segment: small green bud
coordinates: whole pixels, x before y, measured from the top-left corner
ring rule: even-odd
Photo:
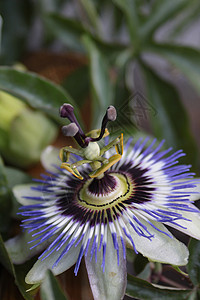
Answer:
[[[55,138],[57,134],[58,130],[55,124],[50,120],[41,112],[31,110],[27,105],[15,97],[0,91],[0,152],[6,162],[18,167],[26,168],[39,161],[41,153],[47,145],[51,143]]]

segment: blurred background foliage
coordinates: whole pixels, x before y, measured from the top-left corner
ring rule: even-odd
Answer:
[[[158,0],[78,0],[74,1],[64,0],[0,0],[0,13],[1,48],[0,57],[0,96],[0,151],[2,158],[0,165],[0,229],[4,239],[15,234],[12,217],[15,215],[16,205],[11,188],[16,184],[28,182],[31,177],[17,168],[28,169],[39,161],[42,150],[58,136],[59,126],[65,123],[58,117],[58,108],[65,102],[71,103],[74,107],[79,120],[85,129],[98,128],[107,107],[111,104],[116,106],[118,113],[118,119],[109,129],[113,135],[123,131],[126,137],[146,135],[166,140],[166,147],[171,146],[175,149],[183,149],[188,155],[182,160],[192,164],[194,171],[199,172],[199,153],[200,141],[199,137],[200,63],[200,41],[192,34],[199,25],[200,6],[198,0],[176,0],[172,1]],[[1,241],[0,260],[14,277],[16,283],[25,299],[31,299],[30,295],[26,292],[22,278],[24,273],[12,264]],[[141,281],[146,278],[139,279],[129,278],[128,295],[138,298],[138,290],[133,290],[134,285],[140,290],[142,284],[147,293],[142,299],[152,299],[156,288]],[[51,273],[49,273],[41,291],[41,299],[50,299],[45,288],[52,284],[61,299],[64,299]],[[199,292],[196,281],[191,279],[194,289],[190,286],[189,292],[182,292],[180,299],[186,299],[193,292],[195,300]],[[159,290],[158,297],[164,300],[167,294]],[[177,293],[170,292],[169,299],[177,299]]]

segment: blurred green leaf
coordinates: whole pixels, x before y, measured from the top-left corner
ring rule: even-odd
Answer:
[[[111,4],[112,5],[113,15],[113,32],[114,34],[118,32],[123,24],[124,24],[124,16],[122,10],[117,6],[113,6],[111,1],[110,5]]]
[[[67,299],[63,293],[58,283],[58,282],[50,270],[47,270],[45,278],[41,286],[40,294],[42,300],[67,300]]]
[[[17,285],[19,289],[25,300],[32,300],[33,298],[30,293],[27,293],[26,290],[27,290],[29,286],[26,284],[24,280],[26,272],[27,272],[30,267],[29,264],[25,265],[19,266],[14,267],[14,266],[11,261],[5,247],[2,239],[0,235],[0,263],[14,276],[16,285]]]
[[[142,38],[143,39],[147,39],[151,38],[155,31],[162,25],[166,22],[177,16],[177,14],[181,12],[183,8],[184,8],[191,4],[186,0],[167,1],[165,0],[155,0],[153,4],[151,10],[146,19],[146,22],[143,23],[140,29],[140,34]]]
[[[97,13],[95,5],[93,1],[91,0],[82,0],[80,1],[86,12],[89,20],[92,26],[96,31],[96,33],[99,33],[100,31],[99,24],[100,26],[99,22],[98,13]]]
[[[128,28],[133,48],[134,46],[134,51],[137,52],[139,48],[139,26],[140,26],[138,18],[138,13],[137,9],[138,7],[135,0],[113,0],[114,3],[120,8],[121,8],[125,15]]]
[[[36,2],[39,2],[36,4],[40,11],[42,11],[42,13],[51,12],[49,11],[53,12],[58,11],[62,9],[62,6],[66,0],[41,0]]]
[[[16,185],[26,183],[30,183],[31,181],[31,176],[30,176],[26,173],[18,169],[10,167],[6,167],[4,168],[5,172],[5,175],[7,180],[8,186],[11,190],[10,189],[11,194],[12,206],[11,213],[11,217],[17,219],[21,219],[21,216],[17,215],[20,206],[21,206],[16,199],[13,193],[12,192],[12,188]]]
[[[152,43],[149,47],[149,50],[154,52],[162,56],[166,59],[171,63],[184,74],[187,79],[191,82],[198,92],[199,94],[200,92],[200,83],[199,85],[200,79],[200,50],[190,47],[164,43],[160,44],[156,43]]]
[[[144,300],[153,300],[151,299],[158,300],[182,300],[187,299],[191,292],[191,290],[182,290],[162,288],[158,288],[149,283],[148,282],[138,278],[134,277],[129,274],[128,273],[127,281],[127,285],[126,294],[131,297],[134,297],[135,299]]]
[[[16,168],[9,167],[5,167],[5,176],[6,176],[9,188],[11,188],[16,185],[24,183],[30,183],[31,179],[31,176],[24,172]]]
[[[0,129],[0,137],[1,135],[0,142],[0,148],[3,148],[8,141],[8,137],[7,130],[5,130],[1,128]]]
[[[199,290],[194,289],[189,296],[187,300],[195,300],[199,299]]]
[[[136,273],[137,274],[141,273],[145,268],[146,266],[149,262],[149,260],[147,258],[140,254],[138,254],[135,259],[134,262],[134,269]]]
[[[46,14],[45,18],[46,24],[51,31],[51,34],[54,34],[54,37],[62,41],[64,45],[77,51],[85,52],[85,48],[83,46],[81,38],[85,33],[93,39],[98,47],[100,51],[110,58],[114,59],[116,55],[126,48],[125,46],[118,43],[110,43],[102,39],[88,31],[88,29],[82,25],[80,21],[70,18],[64,17],[56,13]]]
[[[64,89],[48,80],[41,77],[34,73],[19,71],[12,68],[4,67],[0,67],[0,89],[12,94],[22,100],[28,104],[32,107],[40,110],[46,113],[51,117],[55,119],[59,124],[66,124],[66,121],[59,117],[59,108],[62,104],[66,102],[72,104],[75,108],[76,117],[80,119],[79,112],[77,108],[76,104]]]
[[[12,262],[11,262],[5,247],[1,236],[0,234],[0,261],[3,266],[12,274],[14,273],[14,268]]]
[[[2,159],[1,158],[0,156],[0,197],[2,197],[7,196],[7,195],[9,192],[8,188],[7,183],[5,172],[5,171]]]
[[[200,281],[200,241],[197,240],[192,238],[190,241],[189,246],[189,261],[187,267],[188,272],[191,280],[194,285],[199,285]]]
[[[183,149],[187,155],[184,159],[188,162],[192,163],[194,168],[197,162],[197,148],[193,138],[190,131],[189,122],[188,117],[184,108],[181,102],[177,91],[174,86],[157,75],[149,66],[142,64],[146,84],[147,88],[147,95],[148,99],[152,104],[157,112],[157,116],[152,116],[152,123],[154,131],[154,135],[159,139],[166,139],[167,145],[170,146],[175,147],[175,149]]]
[[[1,49],[2,35],[2,30],[3,20],[1,14],[0,17],[0,49]]]
[[[66,78],[62,84],[62,85],[68,92],[76,102],[78,104],[82,107],[84,105],[84,101],[89,94],[90,89],[89,78],[89,66],[85,65],[84,65],[70,73]]]
[[[106,60],[99,50],[94,42],[90,37],[85,35],[83,39],[84,44],[88,52],[89,57],[90,61],[90,78],[92,86],[93,97],[92,106],[93,111],[92,116],[93,119],[92,126],[93,127],[99,126],[102,117],[105,113],[107,107],[113,103],[113,88],[109,74],[109,67]]]
[[[20,56],[25,48],[31,21],[32,13],[33,12],[32,7],[32,2],[28,0],[0,0],[0,10],[3,21],[2,36],[1,58],[0,60],[1,64],[12,64],[19,60]]]
[[[85,27],[77,20],[70,18],[64,17],[56,13],[49,13],[51,14],[47,14],[44,18],[45,24],[51,32],[52,35],[53,33],[55,37],[60,39],[66,46],[76,51],[80,52],[84,52],[84,48],[82,44],[80,39],[82,34],[83,34],[87,31]]]
[[[170,34],[170,37],[173,38],[179,37],[179,36],[187,30],[188,30],[189,27],[193,26],[195,22],[199,19],[200,11],[200,6],[198,1],[193,1],[195,5],[191,5],[191,1],[190,4],[179,19],[178,20],[177,25],[176,23],[174,27]]]
[[[3,234],[4,231],[6,233],[10,220],[11,207],[11,194],[8,185],[5,172],[4,166],[1,157],[0,158],[0,230]]]
[[[148,280],[150,278],[152,270],[151,271],[151,266],[149,262],[145,267],[137,276],[139,278],[144,280]]]
[[[115,122],[108,124],[111,128],[110,133],[114,132],[114,134],[117,129],[119,129],[119,135],[122,131],[123,132],[125,136],[126,134],[130,136],[134,135],[137,128],[136,127],[133,121],[133,119],[131,119],[132,115],[130,112],[130,92],[127,87],[125,80],[126,72],[126,63],[123,68],[121,67],[117,75],[114,88],[114,102],[117,112],[117,118]]]

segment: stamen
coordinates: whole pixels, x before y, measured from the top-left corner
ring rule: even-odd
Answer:
[[[80,135],[84,138],[85,138],[85,135],[80,126],[74,114],[74,109],[72,105],[65,103],[60,107],[60,116],[63,118],[68,118],[71,122],[76,124],[79,130]]]

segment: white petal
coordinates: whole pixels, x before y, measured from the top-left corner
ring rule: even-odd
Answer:
[[[14,195],[19,203],[23,205],[28,205],[37,204],[40,202],[29,199],[23,198],[27,196],[30,197],[41,197],[43,194],[41,192],[31,189],[31,187],[36,187],[39,185],[33,184],[21,184],[23,185],[18,185],[14,187],[12,191],[13,191]]]
[[[157,261],[162,263],[166,263],[180,266],[182,265],[186,265],[187,263],[189,253],[187,248],[184,244],[180,242],[175,238],[171,238],[165,234],[158,231],[151,226],[144,220],[140,218],[140,220],[147,228],[150,233],[155,236],[150,240],[144,237],[138,235],[131,226],[130,224],[126,224],[130,232],[135,245],[138,252],[142,253],[146,257],[153,261]],[[163,231],[171,235],[171,234],[164,225],[158,222],[152,222],[158,229]]]
[[[187,194],[190,195],[189,198],[190,201],[195,201],[200,199],[200,178],[194,178],[194,182],[195,183],[193,184],[197,186],[193,188],[186,188],[182,191]],[[183,185],[188,183],[186,182],[189,182],[193,180],[193,179],[188,179],[190,180],[179,180],[172,182],[174,183],[178,183],[176,184],[182,183]]]
[[[191,194],[189,198],[191,202],[192,201],[195,201],[200,199],[200,182],[196,183],[195,182],[196,187],[192,189],[188,189],[189,192],[194,192],[194,194]],[[197,179],[196,177],[195,179]],[[200,180],[199,178],[198,180]],[[185,190],[184,191],[185,193]]]
[[[53,273],[55,275],[61,274],[75,264],[77,260],[81,246],[81,242],[77,247],[71,247],[67,254],[63,256],[63,257],[59,263],[53,268],[52,268],[54,264],[59,257],[66,246],[65,244],[59,251],[54,251],[51,255],[43,260],[38,260],[27,274],[25,279],[26,283],[30,284],[34,284],[40,282],[44,279],[47,269],[50,269]]]
[[[199,213],[195,213],[183,211],[181,213],[183,217],[187,218],[188,219],[192,221],[180,220],[179,220],[176,222],[182,226],[186,227],[186,229],[180,227],[173,224],[168,223],[164,223],[188,235],[197,239],[200,239],[200,210]],[[192,208],[196,209],[198,208],[191,204],[189,206]],[[179,212],[180,214],[180,211],[176,211]]]
[[[56,169],[54,165],[59,166],[61,165],[61,162],[59,158],[59,150],[61,150],[57,148],[52,146],[49,146],[45,148],[41,155],[41,162],[44,168],[48,171],[56,172]]]
[[[110,230],[108,230],[108,235],[106,251],[105,264],[105,270],[104,273],[101,267],[102,257],[102,250],[97,252],[97,262],[95,262],[94,256],[91,262],[90,259],[89,250],[87,257],[85,257],[86,266],[91,287],[93,294],[94,300],[119,300],[124,298],[127,280],[126,261],[123,257],[123,252],[121,242],[119,242],[119,266],[117,260],[117,256],[116,251],[114,248],[111,235]]]

